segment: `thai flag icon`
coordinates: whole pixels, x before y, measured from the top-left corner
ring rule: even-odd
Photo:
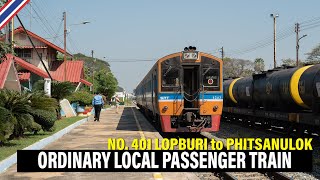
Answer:
[[[17,13],[31,0],[9,0],[2,8],[1,6],[0,13],[0,31]]]

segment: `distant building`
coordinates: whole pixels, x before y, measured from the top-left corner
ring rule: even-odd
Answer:
[[[120,101],[124,101],[126,96],[126,92],[124,91],[122,92],[115,92],[115,95],[113,96],[111,101],[115,101],[114,97],[115,98],[117,95],[118,97],[120,100]]]

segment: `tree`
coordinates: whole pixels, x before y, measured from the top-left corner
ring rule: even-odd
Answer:
[[[264,60],[261,58],[256,58],[254,62],[254,69],[255,73],[259,73],[263,71],[264,71],[265,67]]]
[[[41,130],[41,128],[45,131],[50,130],[53,126],[56,119],[55,110],[57,108],[57,104],[55,100],[44,95],[39,93],[30,93],[26,92],[20,93],[16,91],[8,90],[0,90],[0,144],[10,138],[21,137],[27,131],[31,132],[36,133]]]
[[[95,58],[89,57],[83,54],[79,53],[73,55],[74,59],[84,60],[85,78],[88,79],[92,76],[92,72],[94,71],[96,72],[104,69],[108,71],[110,71],[110,67],[109,63],[98,58]]]
[[[281,60],[282,64],[282,66],[296,66],[296,60],[290,59],[292,58],[286,58],[288,59],[283,59]]]
[[[307,59],[307,62],[313,64],[319,63],[320,61],[320,43],[319,45],[312,49],[313,50],[309,53],[306,54],[309,55]]]
[[[123,92],[124,90],[122,87],[118,86],[117,88],[117,92]]]
[[[99,93],[100,93],[109,98],[111,98],[115,93],[116,92],[118,83],[116,79],[111,72],[104,69],[99,71],[94,75],[94,89]]]
[[[252,75],[254,72],[254,64],[253,62],[249,60],[237,59],[225,58],[224,60],[224,64],[223,68],[224,72],[224,77],[229,77],[233,78],[236,77],[243,77]]]
[[[4,58],[6,54],[11,53],[11,48],[10,44],[6,44],[5,42],[1,42],[0,40],[0,58]],[[0,62],[1,64],[1,60]]]

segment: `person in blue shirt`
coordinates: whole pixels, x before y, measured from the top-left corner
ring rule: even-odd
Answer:
[[[95,95],[92,101],[92,104],[94,108],[95,112],[95,114],[94,121],[98,121],[99,123],[100,117],[100,113],[102,108],[104,104],[104,101],[102,95],[95,93]]]

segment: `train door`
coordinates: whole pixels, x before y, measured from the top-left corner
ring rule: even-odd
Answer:
[[[198,108],[197,104],[199,95],[199,66],[184,66],[183,69],[183,80],[184,98],[184,108]]]

